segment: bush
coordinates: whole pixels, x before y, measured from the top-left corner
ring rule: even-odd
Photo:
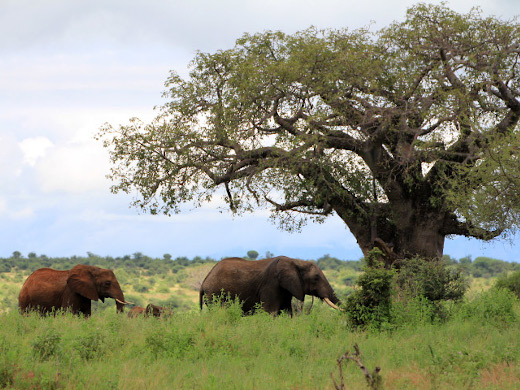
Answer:
[[[421,325],[430,324],[439,318],[439,306],[422,296],[411,298],[404,300],[393,300],[391,308],[391,323],[397,327],[415,327]]]
[[[88,360],[99,359],[104,355],[105,351],[105,346],[106,340],[103,334],[102,334],[97,330],[89,332],[86,334],[81,334],[74,340],[73,344],[74,348],[82,359],[88,361]]]
[[[495,288],[501,288],[506,289],[512,292],[520,299],[520,271],[516,271],[509,275],[505,275],[498,277],[498,278],[495,284]]]
[[[61,337],[60,335],[56,333],[54,329],[50,328],[43,334],[36,338],[32,345],[35,356],[41,360],[46,360],[53,356],[57,354],[60,345]]]
[[[472,273],[474,277],[482,277],[489,278],[498,275],[511,269],[511,264],[507,262],[500,260],[487,257],[477,257],[473,262],[471,267],[472,269]]]
[[[517,318],[514,307],[518,300],[515,294],[509,290],[500,288],[493,288],[480,294],[472,300],[461,305],[459,309],[459,315],[464,319],[470,319],[481,322],[488,322],[501,325],[514,322]]]
[[[422,296],[433,302],[447,300],[461,300],[470,284],[461,269],[448,265],[444,260],[430,260],[417,257],[403,261],[396,278],[396,291],[399,296],[403,297],[414,298]]]
[[[392,281],[394,277],[395,271],[384,269],[382,263],[376,259],[380,254],[379,249],[374,249],[367,257],[366,261],[365,272],[358,277],[357,284],[361,287],[346,298],[345,305],[345,310],[351,324],[355,327],[361,326],[362,327],[369,326],[380,328],[383,323],[390,321],[391,293]]]
[[[159,329],[155,329],[146,336],[145,343],[147,348],[155,359],[162,356],[178,358],[182,358],[186,352],[190,350],[195,343],[195,339],[191,333],[182,332],[174,328],[169,330]]]
[[[226,324],[236,324],[240,320],[243,315],[242,304],[238,297],[231,298],[229,294],[223,292],[219,295],[213,295],[212,299],[205,298],[207,305],[208,312],[210,312],[215,319]],[[254,309],[255,313],[262,310],[261,304],[257,304]]]
[[[354,275],[350,274],[352,275],[345,276],[341,278],[342,284],[348,287],[355,285],[355,284],[357,277],[358,276]]]
[[[13,365],[4,358],[0,358],[0,388],[4,389],[5,388],[10,388],[14,381],[14,369]]]
[[[134,286],[134,290],[139,293],[147,293],[149,291],[149,287],[141,284],[138,284]]]
[[[361,288],[347,297],[345,305],[345,310],[352,326],[370,326],[380,329],[385,324],[395,326],[431,323],[446,317],[444,300],[461,300],[469,285],[461,270],[452,266],[441,260],[429,260],[420,258],[402,259],[399,270],[387,270],[379,260],[380,256],[379,250],[375,249],[366,258],[365,272],[358,278],[357,283]]]

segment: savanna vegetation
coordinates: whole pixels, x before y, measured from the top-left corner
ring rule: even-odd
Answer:
[[[193,295],[201,272],[214,264],[213,259],[153,259],[140,254],[118,258],[91,256],[62,259],[18,256],[0,260],[5,269],[0,274],[1,291],[18,291],[25,276],[35,267],[46,265],[67,269],[72,262],[86,262],[114,269],[128,300],[170,304],[174,309],[173,315],[159,319],[118,315],[112,300],[94,308],[93,315],[88,319],[70,315],[42,317],[35,314],[23,316],[15,310],[4,310],[0,317],[0,387],[23,389],[147,389],[172,388],[239,389],[334,388],[333,377],[337,384],[341,384],[337,359],[347,352],[353,352],[355,343],[360,347],[362,363],[372,372],[378,366],[382,382],[375,388],[396,389],[472,388],[487,389],[517,388],[520,384],[520,302],[511,289],[495,287],[497,279],[509,280],[519,274],[518,265],[491,259],[446,258],[444,264],[463,271],[472,282],[472,292],[459,299],[446,299],[441,302],[426,298],[424,293],[403,295],[408,290],[394,281],[387,313],[363,322],[353,321],[348,312],[338,312],[316,302],[309,314],[306,307],[292,318],[284,314],[276,317],[261,312],[253,316],[243,316],[239,304],[235,302],[226,307],[214,306],[198,311]],[[317,259],[331,282],[345,301],[360,289],[359,278],[370,264],[366,261],[342,261],[329,256]],[[357,363],[346,359],[341,365],[346,390],[367,388],[366,380]],[[14,295],[2,297],[3,307],[15,307]],[[479,263],[491,264],[491,272],[482,278]]]
[[[310,302],[292,318],[286,315],[273,317],[265,313],[243,317],[237,302],[226,307],[212,306],[200,312],[197,306],[198,286],[216,260],[209,258],[174,258],[166,254],[161,258],[151,258],[141,253],[115,258],[98,256],[91,253],[84,257],[51,258],[31,253],[27,257],[16,251],[10,258],[0,259],[0,276],[2,311],[0,324],[0,386],[7,388],[91,389],[242,388],[334,388],[333,376],[337,384],[341,384],[337,359],[358,344],[361,351],[361,361],[370,371],[380,366],[381,389],[481,388],[499,389],[520,387],[520,305],[515,288],[495,287],[502,283],[518,287],[519,264],[483,257],[454,259],[446,255],[434,278],[430,262],[417,261],[399,274],[376,266],[377,260],[345,261],[326,255],[316,260],[343,301],[344,313],[336,312],[316,301],[309,313]],[[93,314],[88,320],[68,314],[55,317],[21,316],[16,309],[16,298],[25,277],[35,269],[46,266],[62,269],[70,268],[79,262],[114,269],[128,300],[144,306],[150,302],[171,307],[174,315],[159,319],[117,315],[113,299],[93,306]],[[357,363],[345,359],[342,365],[345,389],[366,388],[366,380]],[[363,296],[362,305],[349,305],[349,301],[369,283],[371,296]],[[377,282],[385,272],[389,280],[388,301],[384,301],[385,290]],[[445,275],[462,275],[451,286]],[[414,276],[405,278],[406,284],[398,279],[407,272],[413,272]],[[466,281],[471,285],[469,291],[462,287],[462,295],[456,293]],[[249,251],[251,261],[259,257],[256,251]],[[438,284],[424,283],[424,279],[442,281]]]
[[[62,270],[71,268],[77,264],[93,265],[114,270],[127,300],[143,307],[150,302],[163,306],[167,306],[182,311],[193,309],[198,301],[198,291],[201,283],[208,272],[219,259],[196,257],[190,259],[186,257],[173,258],[167,253],[161,258],[153,258],[138,252],[133,254],[120,257],[100,256],[89,252],[86,256],[79,256],[52,258],[32,252],[25,256],[16,250],[10,258],[0,258],[0,300],[1,304],[0,311],[5,311],[16,308],[18,294],[22,284],[28,275],[38,268],[49,267]],[[472,290],[488,289],[494,282],[494,277],[520,269],[519,264],[486,257],[478,257],[473,260],[469,257],[455,259],[447,255],[443,258],[446,264],[471,278]],[[363,270],[363,260],[342,260],[325,255],[315,260],[339,296],[346,296],[355,289],[356,283]],[[260,257],[256,251],[250,251],[243,256],[253,260]],[[98,304],[102,310],[112,303]],[[251,253],[255,257],[248,257]]]

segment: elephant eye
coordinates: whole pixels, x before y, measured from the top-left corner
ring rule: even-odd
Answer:
[[[104,284],[105,285],[103,286],[110,287],[111,283],[110,281],[105,281]]]

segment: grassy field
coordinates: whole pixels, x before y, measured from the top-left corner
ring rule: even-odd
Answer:
[[[485,303],[466,302],[452,312],[452,319],[442,324],[429,324],[419,321],[382,331],[352,331],[343,314],[317,303],[310,315],[272,317],[267,314],[243,317],[237,305],[227,309],[216,307],[199,311],[178,312],[168,319],[134,318],[116,314],[114,310],[101,311],[86,319],[68,315],[42,318],[36,315],[22,316],[15,311],[0,315],[0,387],[21,389],[170,389],[174,388],[231,389],[334,389],[331,374],[339,381],[337,359],[357,343],[361,349],[363,362],[370,371],[380,366],[384,389],[520,389],[520,329],[517,317],[520,306],[514,301],[511,317],[496,314],[503,308],[496,305],[486,315]],[[351,362],[343,365],[346,389],[366,389],[364,376],[358,366]],[[502,301],[493,297],[487,301]]]
[[[384,389],[520,389],[520,302],[511,294],[492,288],[494,278],[474,278],[463,302],[445,305],[443,320],[432,321],[431,308],[418,301],[394,305],[391,322],[377,329],[361,331],[351,327],[344,313],[336,312],[317,300],[310,314],[273,317],[265,313],[243,317],[237,304],[229,308],[213,307],[198,311],[198,287],[213,264],[203,264],[157,274],[143,269],[114,269],[128,300],[143,305],[149,302],[169,305],[174,308],[174,315],[165,319],[133,318],[116,314],[113,299],[95,306],[92,317],[85,319],[67,314],[55,317],[21,316],[16,309],[17,295],[29,271],[16,270],[0,273],[0,299],[2,303],[0,317],[0,388],[25,389],[299,389],[334,389],[333,377],[339,382],[338,358],[358,344],[362,353],[362,361],[370,371],[379,366]],[[326,275],[340,295],[348,293],[350,283],[360,273],[350,270],[325,270]],[[367,388],[363,373],[353,361],[343,363],[346,390]]]

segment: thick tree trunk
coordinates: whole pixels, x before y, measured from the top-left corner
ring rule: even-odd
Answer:
[[[418,223],[406,231],[401,233],[401,237],[398,238],[400,242],[398,246],[400,248],[400,252],[406,257],[417,255],[429,258],[440,258],[443,254],[445,236],[440,233],[441,226],[434,224],[425,223],[425,224]]]
[[[445,236],[442,232],[443,216],[441,212],[431,210],[427,212],[410,209],[405,212],[402,208],[398,217],[394,218],[379,216],[375,218],[343,218],[356,238],[359,246],[366,257],[373,248],[379,248],[383,253],[383,260],[388,267],[398,260],[419,256],[432,259],[442,257],[443,253]]]

